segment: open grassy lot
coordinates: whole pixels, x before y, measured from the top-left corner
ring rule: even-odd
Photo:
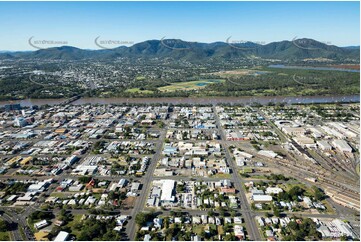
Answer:
[[[10,241],[10,234],[9,233],[11,232],[0,232],[0,241]]]
[[[137,93],[150,94],[154,92],[150,90],[140,90],[140,88],[130,88],[132,89],[127,89],[126,92],[133,93]]]
[[[74,228],[75,226],[75,225],[79,224],[83,215],[81,214],[74,214],[74,217],[72,221],[68,223],[68,225],[71,229],[71,233],[75,235],[77,238],[80,234],[80,232],[78,229]]]
[[[230,179],[231,177],[231,175],[229,174],[216,174],[210,177],[214,178],[225,179]]]
[[[170,92],[183,90],[182,91],[190,90],[194,90],[201,89],[205,87],[210,84],[215,83],[220,83],[225,81],[226,80],[218,79],[205,79],[207,80],[202,80],[186,82],[182,82],[172,83],[172,85],[162,86],[164,87],[159,87],[158,89],[163,92]]]

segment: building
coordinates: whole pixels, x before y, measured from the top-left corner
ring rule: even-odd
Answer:
[[[304,148],[309,147],[307,148],[316,147],[315,143],[313,139],[305,136],[297,136],[299,137],[295,137],[294,140],[296,142],[302,147]]]
[[[278,187],[268,187],[267,186],[266,191],[265,193],[268,194],[277,194],[284,191],[282,190],[284,189],[282,189]]]
[[[261,150],[257,153],[260,155],[271,158],[275,158],[279,155],[278,154],[270,150]]]
[[[175,181],[173,180],[163,180],[162,183],[163,183],[162,187],[161,202],[164,203],[173,203],[175,200],[175,196],[173,194],[175,186]]]
[[[317,141],[317,144],[318,146],[321,150],[328,151],[332,150],[332,146],[325,140],[320,140],[322,141]]]
[[[243,240],[245,235],[244,232],[243,227],[239,225],[235,225],[234,228],[234,232],[235,238],[236,236],[239,240]]]
[[[348,145],[346,141],[342,140],[334,140],[332,143],[335,148],[343,152],[350,152],[350,153],[352,152],[352,148]]]
[[[69,238],[69,233],[64,231],[60,231],[54,240],[54,242],[58,242],[67,241]]]
[[[40,229],[44,228],[44,227],[48,226],[49,223],[45,220],[41,220],[43,221],[40,221],[34,224],[34,227],[39,230]]]
[[[252,200],[257,203],[263,203],[272,202],[272,196],[268,195],[252,195]]]
[[[138,192],[139,188],[140,189],[141,184],[136,182],[134,182],[133,184],[132,182],[131,191],[131,192],[135,193]]]

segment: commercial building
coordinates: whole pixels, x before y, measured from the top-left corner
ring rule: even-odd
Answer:
[[[348,145],[346,141],[342,140],[334,140],[332,143],[335,148],[343,152],[352,152],[352,148]]]
[[[175,196],[173,195],[175,186],[175,184],[174,180],[163,180],[162,183],[163,183],[162,187],[161,202],[164,203],[173,203],[175,200]]]

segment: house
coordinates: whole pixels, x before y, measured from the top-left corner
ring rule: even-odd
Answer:
[[[267,230],[265,231],[266,237],[273,237],[273,235],[274,235],[272,230]]]
[[[310,198],[308,197],[304,197],[303,200],[307,207],[309,208],[313,207],[313,204]]]
[[[268,194],[279,194],[280,192],[284,192],[282,191],[284,190],[278,187],[268,187],[267,186],[266,191],[265,193]]]
[[[256,188],[252,188],[254,189],[250,189],[252,190],[250,191],[252,195],[264,195],[264,191],[263,190],[259,190]]]
[[[232,218],[230,217],[225,217],[224,220],[225,224],[232,223]]]
[[[234,217],[234,223],[237,224],[241,224],[242,222],[242,218],[240,217]]]
[[[235,225],[234,228],[234,233],[235,237],[236,237],[241,240],[243,240],[245,235],[244,232],[243,227],[239,225]]]
[[[254,202],[263,203],[272,202],[272,196],[268,195],[252,195],[252,199]]]
[[[39,230],[40,229],[45,227],[49,225],[49,224],[46,220],[42,220],[34,224],[34,227]]]
[[[201,241],[202,240],[200,236],[196,235],[194,236],[192,241]]]
[[[151,236],[148,234],[147,233],[144,237],[144,241],[150,241],[151,240]]]
[[[140,185],[142,184],[135,182],[133,184],[132,182],[131,191],[133,193],[135,193],[140,189]]]
[[[201,218],[198,216],[193,216],[192,219],[192,223],[195,224],[200,224],[201,222]]]

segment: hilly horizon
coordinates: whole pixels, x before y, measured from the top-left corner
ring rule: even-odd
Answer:
[[[285,61],[295,61],[312,58],[323,58],[340,61],[360,60],[359,50],[359,46],[340,47],[333,45],[329,45],[312,39],[304,38],[291,41],[286,40],[277,42],[273,42],[263,45],[251,42],[239,43],[232,43],[219,41],[211,43],[191,42],[177,39],[148,40],[129,46],[121,46],[110,49],[101,49],[95,50],[83,49],[71,46],[66,46],[54,47],[32,51],[0,52],[0,59],[23,59],[27,60],[34,59],[65,60],[83,60],[87,59],[104,60],[111,60],[122,57],[131,58],[167,58],[191,61],[224,60],[257,58],[270,59],[275,59]]]

